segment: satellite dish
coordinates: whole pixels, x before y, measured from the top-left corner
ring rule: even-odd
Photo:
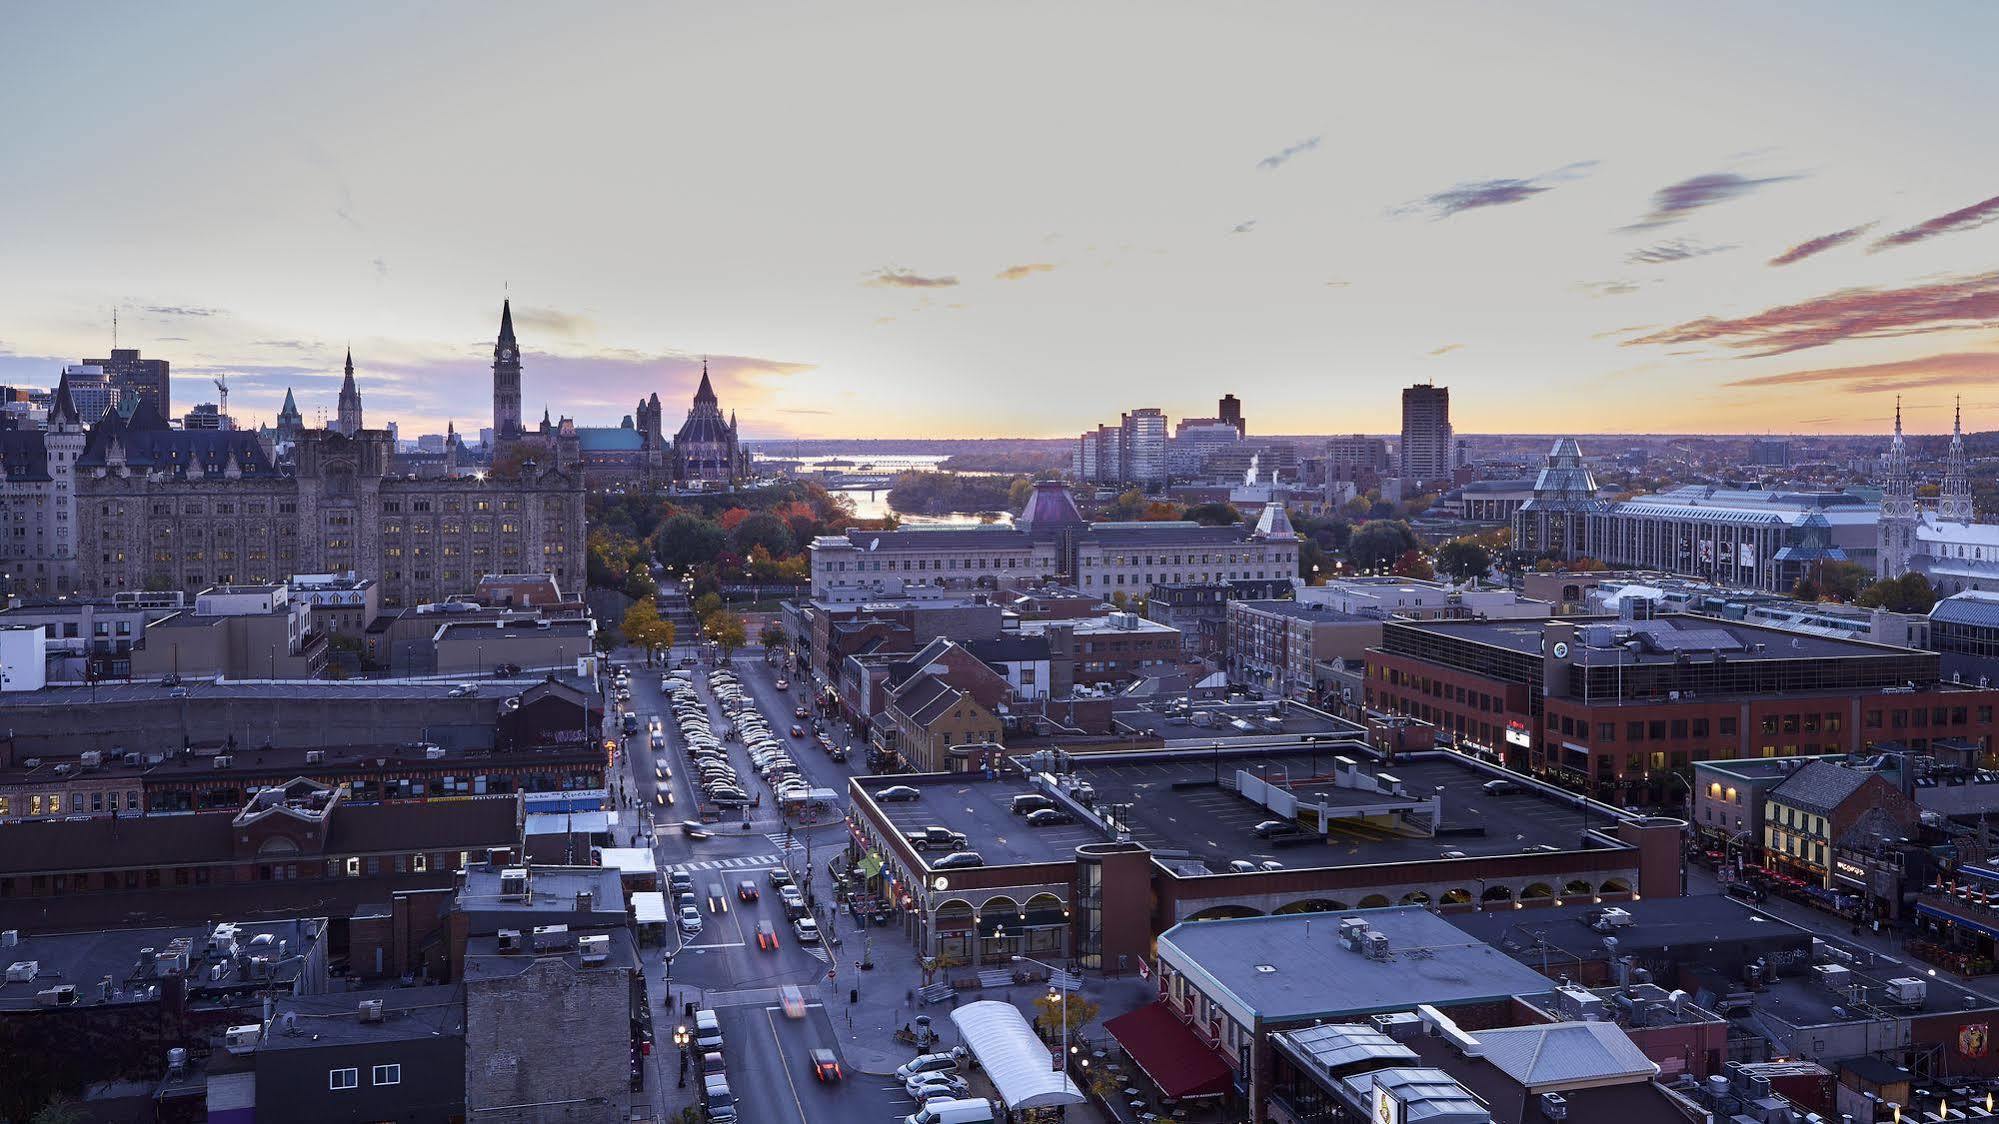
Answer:
[[[879,544],[879,537],[870,540],[868,550],[871,552],[875,551]]]

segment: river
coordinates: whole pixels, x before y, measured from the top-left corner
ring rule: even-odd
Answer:
[[[904,471],[935,471],[948,455],[911,454],[907,455],[855,456],[824,455],[776,458],[798,462],[806,473],[830,463],[843,469],[891,474]],[[906,525],[942,525],[961,524],[980,525],[983,521],[979,512],[956,512],[939,515],[905,514],[893,510],[887,501],[887,488],[876,491],[861,489],[833,489],[833,494],[846,496],[853,504],[856,517],[875,520],[893,514]],[[999,513],[998,518],[989,525],[1008,526],[1012,524],[1012,513]],[[964,475],[989,475],[969,473]]]

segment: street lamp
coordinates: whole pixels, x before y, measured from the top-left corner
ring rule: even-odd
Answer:
[[[672,1039],[680,1054],[680,1063],[677,1088],[685,1088],[685,1079],[689,1063],[689,1057],[688,1048],[691,1041],[691,1034],[689,1029],[685,1024],[675,1026],[673,1032]]]
[[[1015,955],[1010,958],[1015,963],[1027,962],[1042,967],[1051,973],[1049,995],[1057,1002],[1062,1014],[1062,1041],[1061,1066],[1066,1069],[1069,1053],[1068,1003],[1066,993],[1056,985],[1053,977],[1062,971],[1053,966],[1033,958]]]

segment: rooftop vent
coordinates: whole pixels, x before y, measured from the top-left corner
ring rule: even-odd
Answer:
[[[1568,1106],[1565,1097],[1558,1093],[1545,1093],[1540,1096],[1542,1114],[1550,1121],[1566,1120],[1568,1116]]]
[[[384,1015],[384,1001],[380,999],[368,999],[360,1002],[358,1009],[359,1021],[366,1023],[378,1023],[383,1021]]]

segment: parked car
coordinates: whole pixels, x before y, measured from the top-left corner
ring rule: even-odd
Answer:
[[[682,933],[687,936],[697,935],[702,931],[704,924],[698,911],[693,905],[682,905],[679,911],[679,927]]]
[[[920,1055],[899,1067],[894,1074],[897,1080],[906,1083],[913,1077],[923,1073],[938,1072],[955,1073],[959,1065],[959,1059],[965,1055],[965,1047],[957,1046],[949,1050]]]
[[[1297,834],[1300,830],[1297,822],[1289,820],[1270,819],[1259,822],[1254,829],[1256,835],[1263,838],[1268,838],[1279,835]]]
[[[1054,809],[1056,805],[1053,799],[1045,795],[1031,793],[1014,796],[1010,804],[1010,811],[1016,815],[1025,815],[1039,810]]]
[[[930,826],[913,830],[906,832],[913,847],[919,851],[935,848],[951,850],[964,850],[968,845],[968,837],[963,833],[940,826]]]
[[[1515,793],[1521,791],[1520,786],[1511,780],[1503,779],[1494,779],[1484,783],[1481,787],[1485,795],[1503,795]]]
[[[960,850],[944,856],[929,864],[932,870],[952,869],[984,866],[983,857],[976,851]]]
[[[918,799],[921,795],[920,790],[912,786],[902,785],[897,785],[875,792],[874,797],[877,802],[909,801]]]
[[[1040,827],[1075,823],[1075,816],[1064,810],[1052,808],[1045,808],[1028,813],[1024,820],[1027,825],[1033,827]]]
[[[820,933],[816,921],[809,917],[799,917],[793,923],[795,932],[799,941],[804,944],[814,944],[820,942]]]

